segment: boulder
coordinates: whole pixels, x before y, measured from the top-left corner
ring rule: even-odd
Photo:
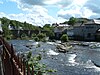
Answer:
[[[66,53],[71,47],[72,49],[72,46],[68,46],[64,44],[58,44],[57,47],[58,51],[64,53]]]

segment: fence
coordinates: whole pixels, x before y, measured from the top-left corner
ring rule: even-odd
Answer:
[[[13,45],[9,45],[1,36],[0,39],[0,45],[2,45],[2,49],[0,49],[1,50],[2,50],[1,56],[2,64],[3,74],[6,75],[34,75],[34,70],[30,71],[29,65],[28,67],[26,67],[25,62],[23,59],[24,58],[22,58],[17,55],[16,55],[15,51],[13,47]]]

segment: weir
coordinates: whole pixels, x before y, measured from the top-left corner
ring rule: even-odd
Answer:
[[[3,37],[0,37],[0,75],[34,75],[34,71],[33,69],[31,73],[30,70],[29,66],[27,67],[26,67],[24,59],[18,56],[18,54],[17,56],[13,47],[13,45],[9,45],[9,43],[5,41]]]

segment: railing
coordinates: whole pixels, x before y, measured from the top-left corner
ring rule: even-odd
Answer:
[[[29,65],[27,68],[23,59],[24,58],[21,58],[15,54],[15,49],[14,51],[13,45],[9,45],[1,36],[0,38],[0,45],[2,45],[2,49],[1,48],[0,50],[2,50],[1,54],[1,58],[2,64],[3,74],[6,75],[34,75],[34,71],[33,69],[31,73],[30,70]]]

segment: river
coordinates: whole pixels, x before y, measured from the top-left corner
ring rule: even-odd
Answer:
[[[30,41],[22,40],[12,40],[9,42],[13,44],[15,49],[17,53],[20,52],[26,52],[31,50],[33,54],[33,55],[38,54],[42,54],[42,58],[43,58],[41,61],[41,63],[44,63],[50,68],[57,70],[58,71],[50,75],[100,75],[100,68],[94,65],[93,62],[95,62],[100,63],[99,60],[100,62],[100,43],[96,42],[79,42],[77,43],[82,43],[82,45],[75,43],[71,43],[74,45],[72,45],[73,47],[68,51],[70,52],[65,53],[61,53],[57,51],[57,49],[55,45],[55,42],[45,42],[47,43],[39,42]],[[30,47],[26,47],[26,45],[30,45],[28,44],[32,45],[30,49]],[[37,45],[40,44],[39,46]]]

